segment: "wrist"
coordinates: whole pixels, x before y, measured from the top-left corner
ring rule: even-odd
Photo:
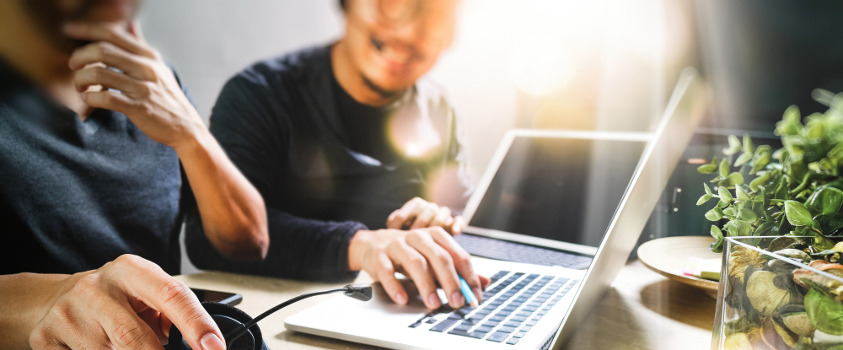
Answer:
[[[200,122],[196,123],[194,122],[184,128],[185,130],[182,136],[175,140],[171,146],[182,161],[189,158],[202,150],[207,150],[210,141],[214,140],[208,129]]]
[[[371,241],[375,231],[367,230],[358,230],[352,237],[349,243],[348,252],[348,266],[350,271],[358,271],[362,270],[362,263],[365,252]]]

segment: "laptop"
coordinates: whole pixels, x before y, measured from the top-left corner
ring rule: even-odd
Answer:
[[[285,319],[285,327],[290,330],[389,348],[410,349],[559,349],[601,298],[627,259],[657,202],[701,115],[703,87],[694,70],[688,69],[682,73],[658,126],[653,134],[568,131],[545,132],[516,130],[507,134],[465,210],[470,226],[457,239],[468,251],[496,259],[473,256],[472,262],[476,272],[491,277],[492,282],[483,293],[483,301],[477,308],[465,307],[455,310],[444,306],[437,310],[427,310],[410,280],[403,281],[410,300],[405,306],[395,305],[376,283],[372,301],[362,302],[340,296],[326,300]],[[529,261],[540,254],[550,261]],[[487,246],[502,245],[498,252]],[[440,289],[443,306],[447,299]]]

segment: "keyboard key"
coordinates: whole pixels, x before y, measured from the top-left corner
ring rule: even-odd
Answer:
[[[461,323],[452,330],[457,331],[467,331],[473,327],[473,325],[467,324],[463,324]]]
[[[443,332],[457,322],[457,319],[454,319],[448,318],[432,327],[430,330],[436,332]]]
[[[514,332],[516,329],[513,327],[509,327],[503,326],[499,328],[497,332],[506,333],[508,334]]]
[[[521,338],[511,338],[506,341],[506,344],[513,345],[517,344],[520,339]]]
[[[474,332],[485,333],[483,334],[490,332],[493,328],[494,327],[485,326],[481,326],[474,330]]]
[[[469,337],[480,339],[486,334],[485,333],[483,334],[472,332],[454,330],[447,333],[450,334]]]
[[[496,327],[499,323],[500,322],[489,321],[487,322],[482,324],[481,327],[492,327],[492,328]]]
[[[496,342],[501,342],[507,338],[509,334],[500,332],[495,332],[485,340]]]

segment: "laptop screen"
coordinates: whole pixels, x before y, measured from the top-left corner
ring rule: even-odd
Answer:
[[[516,135],[468,223],[472,226],[591,246],[598,246],[629,183],[646,144],[644,140],[561,136]]]

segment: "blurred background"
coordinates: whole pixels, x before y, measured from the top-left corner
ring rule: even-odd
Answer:
[[[471,173],[476,181],[481,175],[505,131],[514,128],[650,131],[660,116],[681,69],[692,65],[711,83],[715,100],[669,184],[643,239],[669,235],[707,235],[709,224],[701,215],[708,209],[694,207],[707,177],[697,175],[694,160],[719,155],[725,135],[749,133],[758,144],[779,142],[771,132],[787,106],[797,104],[805,115],[826,109],[811,99],[812,89],[821,88],[836,92],[843,91],[843,46],[836,41],[843,28],[843,1],[755,0],[732,1],[724,0],[463,0],[456,39],[428,76],[448,90],[465,132]],[[220,88],[230,76],[254,62],[302,48],[331,42],[340,37],[344,24],[338,0],[281,1],[277,0],[196,0],[146,1],[141,18],[145,35],[182,76],[200,113],[207,119]]]

